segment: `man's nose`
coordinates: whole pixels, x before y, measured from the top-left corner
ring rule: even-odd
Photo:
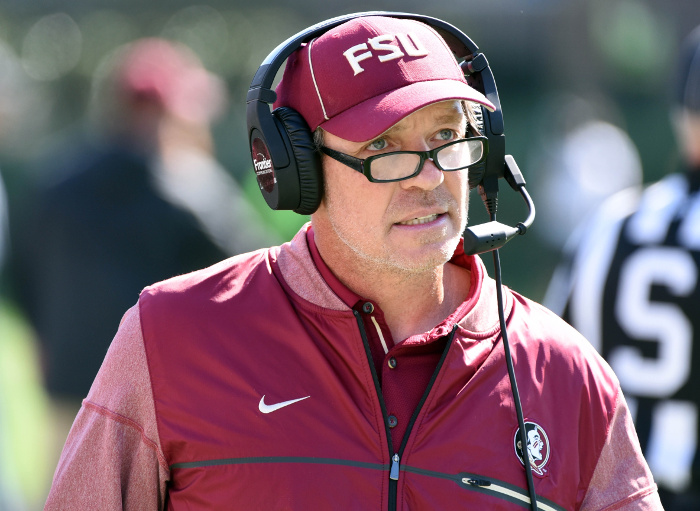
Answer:
[[[426,158],[421,167],[417,175],[407,180],[401,181],[402,186],[406,188],[417,187],[422,189],[429,190],[436,188],[444,181],[444,173],[436,165],[432,158]]]

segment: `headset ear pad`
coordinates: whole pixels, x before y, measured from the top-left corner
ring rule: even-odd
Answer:
[[[298,208],[293,210],[297,213],[307,215],[316,211],[322,198],[323,190],[323,177],[320,156],[316,150],[312,134],[308,125],[302,116],[292,108],[286,107],[281,107],[274,110],[272,114],[281,132],[286,133],[291,149],[290,158],[294,159],[296,169],[298,174],[300,199]],[[281,189],[279,193],[285,193]]]

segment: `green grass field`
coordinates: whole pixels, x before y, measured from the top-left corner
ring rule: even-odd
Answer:
[[[41,384],[36,345],[31,330],[18,312],[8,303],[0,301],[0,481],[0,490],[9,495],[12,502],[21,504],[20,509],[41,509],[54,467],[48,467],[51,423],[48,418],[47,399]]]

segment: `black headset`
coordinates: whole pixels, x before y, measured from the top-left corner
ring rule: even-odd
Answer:
[[[483,132],[489,141],[489,154],[482,168],[470,171],[470,184],[472,188],[489,180],[503,177],[505,146],[503,120],[496,85],[486,59],[470,38],[453,26],[436,18],[413,14],[373,11],[337,17],[312,26],[291,37],[274,49],[264,61],[254,76],[247,95],[247,119],[250,148],[261,191],[268,205],[274,210],[292,210],[301,214],[310,214],[316,210],[322,197],[322,175],[319,156],[314,147],[313,138],[308,126],[299,113],[288,107],[279,108],[271,112],[269,105],[275,101],[277,95],[271,88],[276,75],[287,58],[302,45],[336,26],[355,18],[376,15],[413,19],[430,25],[443,37],[460,63],[469,85],[483,93],[497,109],[492,113],[482,106]]]
[[[318,208],[323,194],[323,183],[321,163],[309,126],[299,113],[288,107],[281,107],[271,111],[270,106],[276,99],[276,94],[271,88],[276,75],[287,58],[303,44],[339,25],[356,18],[370,16],[384,16],[416,20],[429,25],[439,33],[453,52],[470,86],[479,91],[497,108],[492,112],[481,105],[479,119],[479,129],[489,140],[489,153],[484,163],[469,170],[469,187],[478,189],[490,217],[490,222],[468,228],[464,234],[464,246],[466,254],[476,254],[493,250],[496,275],[499,312],[508,368],[522,442],[526,445],[524,420],[516,383],[504,319],[498,249],[517,234],[524,234],[533,221],[535,214],[534,205],[524,186],[525,182],[512,156],[505,154],[505,139],[502,112],[495,81],[485,56],[468,36],[449,23],[428,16],[406,13],[379,11],[369,11],[341,16],[318,23],[294,35],[276,47],[263,62],[254,76],[247,94],[247,123],[251,155],[260,189],[268,205],[275,210],[292,210],[300,214],[311,214]],[[514,190],[520,192],[528,206],[529,214],[526,220],[515,227],[507,226],[496,221],[498,181],[502,176]],[[537,510],[537,498],[534,488],[529,458],[524,456],[531,509]]]

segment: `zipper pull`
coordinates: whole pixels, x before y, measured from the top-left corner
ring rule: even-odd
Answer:
[[[394,454],[392,458],[392,462],[390,472],[390,479],[394,480],[398,480],[399,478],[399,461],[400,459],[398,454]]]
[[[462,478],[462,482],[465,484],[470,484],[468,485],[475,486],[486,487],[491,485],[490,481],[484,479],[480,479]]]

